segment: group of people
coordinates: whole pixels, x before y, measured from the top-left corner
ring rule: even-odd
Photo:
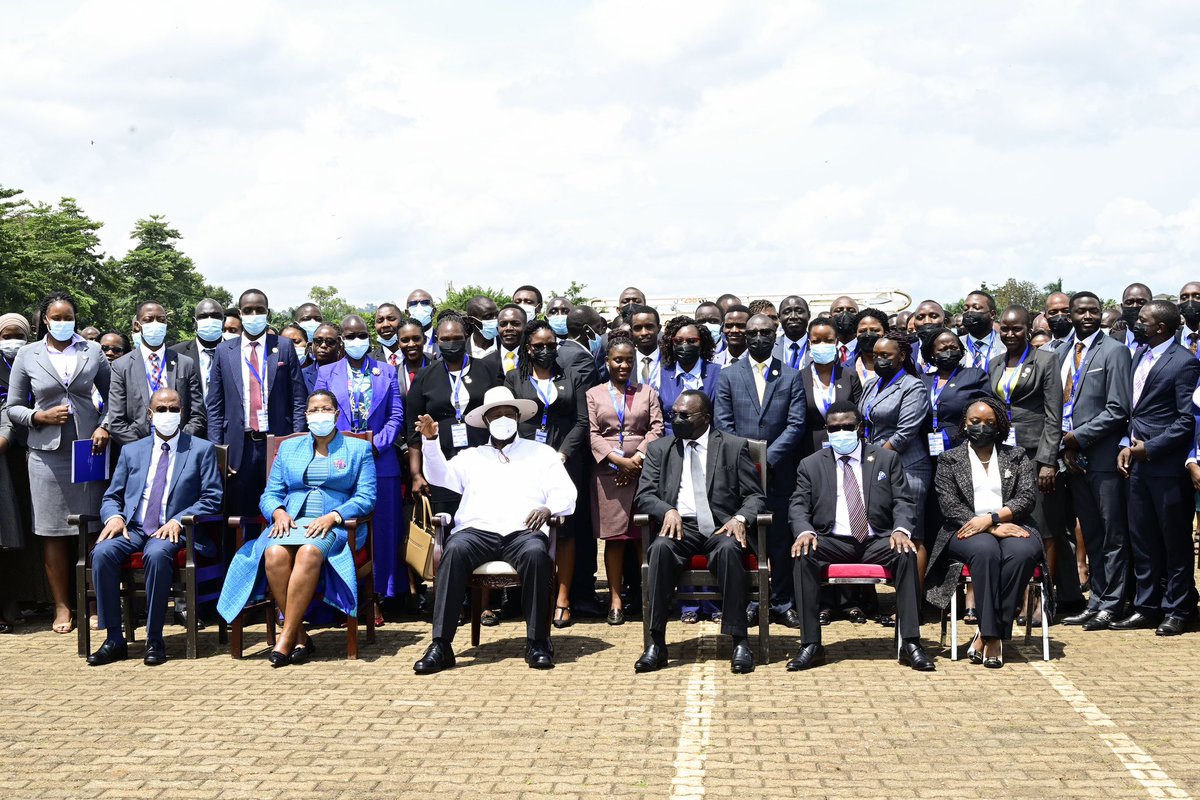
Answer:
[[[58,633],[76,624],[70,602],[70,515],[94,515],[97,540],[91,555],[102,644],[88,659],[97,666],[128,657],[120,607],[121,564],[141,551],[147,580],[146,664],[161,664],[172,569],[188,515],[262,516],[264,530],[231,556],[217,611],[228,620],[269,590],[284,624],[269,658],[273,667],[304,662],[315,650],[303,624],[316,596],[344,614],[359,614],[355,558],[363,539],[347,535],[346,520],[371,514],[375,607],[360,609],[382,625],[386,606],[414,598],[420,580],[405,563],[406,511],[420,498],[453,520],[433,583],[433,640],[414,670],[426,675],[454,665],[453,640],[472,572],[487,561],[508,561],[523,585],[488,599],[484,625],[512,612],[526,618],[529,666],[554,666],[550,632],[588,614],[618,626],[640,606],[640,564],[647,563],[649,640],[635,671],[652,672],[667,663],[666,627],[681,572],[701,556],[719,586],[720,602],[681,603],[682,622],[711,617],[732,640],[731,671],[754,671],[747,633],[764,603],[772,620],[799,630],[800,646],[786,668],[799,672],[823,662],[822,627],[838,617],[864,623],[879,610],[873,591],[827,585],[830,568],[843,563],[882,565],[896,592],[896,611],[874,619],[897,630],[900,661],[921,672],[936,668],[919,641],[923,605],[947,609],[968,575],[965,619],[978,627],[967,651],[970,662],[1000,668],[1016,618],[1070,611],[1060,621],[1089,630],[1146,628],[1166,637],[1184,632],[1197,612],[1191,536],[1200,472],[1196,449],[1200,283],[1187,283],[1174,300],[1158,299],[1140,282],[1123,292],[1119,319],[1108,319],[1095,293],[1051,294],[1042,309],[1003,308],[983,289],[969,294],[960,319],[931,299],[897,315],[863,307],[846,295],[815,314],[803,297],[748,302],[728,294],[666,321],[633,286],[621,292],[615,317],[523,285],[503,307],[484,295],[440,312],[424,289],[364,316],[328,320],[309,302],[280,331],[270,328],[268,295],[247,289],[231,309],[206,298],[195,307],[196,338],[168,347],[168,315],[158,301],[140,303],[130,335],[76,327],[78,308],[66,292],[48,294],[33,321],[13,312],[0,318],[0,570],[18,570],[28,529],[39,537]],[[72,482],[79,441],[96,455],[118,449],[110,481]],[[1039,566],[1054,584],[1053,603],[1024,606],[1025,588]],[[748,571],[751,557],[767,562],[770,582],[754,598]],[[764,552],[754,552],[751,532],[761,512],[771,514]],[[607,603],[597,596],[596,540],[602,540]],[[649,514],[654,535],[645,553],[636,514]],[[305,434],[284,440],[268,464],[267,438]],[[201,614],[175,598],[175,614]],[[11,595],[2,606],[7,624],[15,613]]]

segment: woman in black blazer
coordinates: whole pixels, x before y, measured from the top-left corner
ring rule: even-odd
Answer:
[[[934,481],[945,522],[934,545],[927,599],[943,609],[952,601],[964,564],[970,569],[979,615],[979,628],[968,649],[968,660],[996,669],[1003,665],[1002,642],[1011,638],[1015,611],[1036,566],[1043,558],[1040,535],[1029,523],[1037,493],[1033,465],[1022,448],[1001,444],[1011,430],[1005,406],[992,396],[970,404],[959,430],[966,441],[941,455]]]
[[[812,362],[810,367],[801,371],[807,407],[805,419],[808,435],[801,439],[798,452],[799,460],[820,450],[827,444],[828,436],[825,427],[825,412],[833,402],[848,400],[858,405],[863,391],[862,384],[854,370],[843,367],[836,361],[838,342],[834,325],[829,318],[815,318],[809,325],[808,332]]]
[[[587,471],[584,456],[589,447],[589,421],[586,400],[586,387],[581,385],[579,377],[557,363],[558,338],[546,320],[536,319],[526,324],[517,367],[505,375],[504,382],[516,398],[537,402],[537,412],[527,421],[518,423],[518,434],[523,438],[543,442],[557,451],[577,488],[586,480]],[[555,556],[558,578],[556,607],[553,620],[555,627],[567,627],[570,623],[570,593],[575,561],[573,515],[557,530]]]

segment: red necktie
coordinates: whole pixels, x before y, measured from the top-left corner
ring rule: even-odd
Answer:
[[[258,342],[251,342],[249,381],[249,406],[250,416],[249,425],[252,431],[260,432],[259,421],[259,413],[262,409],[262,387],[259,377],[260,373],[260,364],[257,352]]]
[[[869,534],[869,526],[861,490],[848,456],[842,456],[840,459],[843,465],[843,493],[847,506],[853,538],[860,542],[864,542]]]

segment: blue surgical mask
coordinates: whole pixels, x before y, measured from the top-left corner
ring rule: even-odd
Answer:
[[[599,353],[602,345],[600,336],[594,334],[589,341],[589,348],[594,358]]]
[[[557,314],[548,317],[548,323],[555,334],[561,337],[567,335],[567,314]]]
[[[142,345],[143,340],[140,331],[133,331],[131,334],[132,346],[134,350],[139,349]]]
[[[419,303],[415,304],[410,304],[408,308],[408,312],[411,317],[424,327],[428,326],[432,320],[433,314],[433,309],[431,305],[424,303]]]
[[[854,452],[859,444],[859,439],[857,431],[834,431],[829,433],[828,437],[831,448],[839,455],[848,455]]]
[[[257,336],[265,330],[268,324],[268,317],[264,314],[247,314],[242,316],[242,323],[245,332],[252,337]]]
[[[819,364],[827,364],[831,363],[835,360],[837,352],[837,346],[832,343],[819,343],[812,344],[810,350],[813,361]]]
[[[394,334],[393,336],[389,337],[378,336],[378,340],[381,345],[388,347],[394,347],[398,341],[398,334]]]
[[[47,326],[50,334],[54,339],[60,342],[66,342],[71,340],[74,334],[75,328],[75,320],[69,320],[67,321],[49,321]]]
[[[298,322],[297,325],[306,332],[309,341],[311,341],[316,331],[322,323],[320,321],[313,319]]]
[[[156,322],[141,323],[141,337],[143,342],[151,348],[156,348],[162,345],[165,340],[167,329],[166,323]]]
[[[347,339],[344,343],[344,349],[348,357],[359,359],[366,355],[370,348],[370,343],[369,339]]]
[[[481,332],[484,337],[489,340],[494,340],[498,333],[498,320],[493,319],[491,320],[483,320],[481,323]]]
[[[322,412],[314,412],[306,415],[306,419],[309,432],[315,436],[322,437],[327,436],[335,430],[336,424],[336,415],[332,413]]]
[[[222,338],[223,326],[223,320],[219,319],[205,318],[196,321],[196,330],[198,338],[206,342],[213,342]]]
[[[709,330],[715,345],[719,346],[722,340],[722,326],[718,323],[703,323],[705,327]]]

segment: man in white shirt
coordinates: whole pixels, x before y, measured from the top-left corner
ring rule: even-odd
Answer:
[[[468,301],[465,308],[468,328],[468,341],[471,359],[479,359],[497,351],[498,319],[498,309],[496,303],[489,297],[480,294]]]
[[[779,317],[782,328],[782,335],[778,337],[773,355],[791,368],[800,369],[807,367],[811,360],[808,352],[809,344],[807,333],[811,315],[807,300],[793,294],[782,301],[779,310]]]
[[[577,491],[556,451],[547,445],[517,437],[517,421],[528,421],[538,410],[535,402],[516,398],[505,386],[489,389],[482,405],[465,416],[467,425],[489,429],[489,443],[463,450],[448,462],[440,449],[437,423],[429,415],[421,415],[414,426],[421,435],[425,478],[431,483],[463,495],[436,574],[432,643],[413,669],[417,674],[431,674],[455,665],[451,644],[472,572],[485,563],[498,560],[511,564],[520,576],[524,588],[522,598],[527,627],[527,663],[536,670],[554,667],[549,639],[550,593],[553,560],[550,553],[547,524],[551,517],[571,515],[575,510]]]
[[[966,329],[966,333],[960,337],[964,351],[962,366],[979,368],[986,372],[992,357],[1005,351],[994,326],[997,309],[995,301],[991,294],[981,289],[967,295],[963,313],[963,325]]]
[[[629,319],[631,335],[636,349],[634,374],[636,382],[649,385],[657,391],[661,389],[661,372],[659,342],[659,336],[661,331],[660,318],[656,309],[643,305],[631,305],[629,311]]]

